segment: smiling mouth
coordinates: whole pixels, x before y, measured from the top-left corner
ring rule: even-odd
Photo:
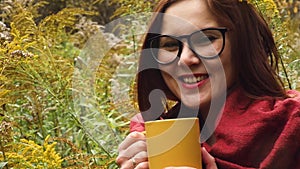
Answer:
[[[181,81],[187,84],[195,84],[200,82],[208,78],[210,76],[206,74],[205,75],[201,74],[203,75],[193,75],[183,76],[179,78]]]

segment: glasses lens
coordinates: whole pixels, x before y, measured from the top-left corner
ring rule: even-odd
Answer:
[[[211,58],[216,56],[219,55],[222,50],[224,41],[223,42],[223,37],[222,33],[218,30],[205,30],[203,31],[199,31],[192,34],[190,38],[191,46],[194,51],[199,55],[206,58]]]
[[[176,59],[177,56],[179,51],[180,41],[176,39],[169,36],[159,36],[151,40],[150,45],[151,50],[152,54],[157,61],[161,63],[169,63]]]

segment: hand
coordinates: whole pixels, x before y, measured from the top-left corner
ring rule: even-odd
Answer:
[[[165,168],[163,169],[195,169],[197,168],[189,167],[167,167]]]
[[[146,138],[144,134],[139,132],[131,132],[119,146],[118,150],[119,154],[116,160],[117,164],[119,165],[121,169],[147,169],[149,168],[147,154],[146,142]]]
[[[217,169],[217,164],[216,166],[215,158],[209,154],[205,148],[203,147],[201,148],[202,152],[201,150],[202,154],[202,161],[206,167],[206,169]]]
[[[202,149],[202,161],[206,167],[206,169],[217,169],[217,165],[216,165],[214,157],[210,155],[204,147],[200,148]],[[167,167],[165,168],[163,169],[195,169],[197,168],[189,167]]]

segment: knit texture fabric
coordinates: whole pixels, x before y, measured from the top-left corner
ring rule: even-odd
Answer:
[[[215,157],[218,168],[223,169],[248,169],[252,168],[269,169],[300,169],[300,92],[293,90],[286,91],[291,98],[283,99],[274,99],[270,98],[255,100],[245,96],[240,88],[236,88],[227,98],[221,119],[214,132],[215,142],[211,145],[204,143],[203,145],[213,157]],[[144,131],[144,121],[140,113],[131,119],[130,127],[130,131]]]

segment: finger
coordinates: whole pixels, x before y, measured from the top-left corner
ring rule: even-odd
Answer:
[[[134,143],[125,150],[120,151],[117,158],[116,159],[116,163],[120,165],[123,165],[124,162],[128,161],[128,160],[133,157],[138,159],[137,160],[140,162],[145,161],[147,160],[146,143],[145,141],[139,141]]]
[[[147,161],[148,161],[147,151],[146,153],[146,151],[142,151],[138,153],[132,158],[134,158],[137,164]]]
[[[126,150],[122,150],[119,152],[119,156],[121,157],[130,158],[134,157],[135,155],[143,151],[146,151],[147,150],[146,141],[140,141],[142,140],[138,141],[129,146]]]
[[[126,166],[131,163],[126,162],[131,158],[138,154],[137,158],[142,158],[137,160],[140,162],[147,160],[146,146],[146,142],[144,138],[145,136],[141,133],[135,132],[133,133],[128,135],[119,148],[119,153],[117,158],[116,159],[116,163],[120,165],[118,166],[123,166],[124,163],[126,163],[125,167]],[[141,138],[143,140],[136,139],[137,138]],[[135,140],[133,141],[132,141],[133,139]],[[133,137],[134,137],[136,138],[132,138]],[[129,145],[126,145],[127,144]]]
[[[200,148],[202,149],[202,157],[203,161],[206,166],[207,169],[217,169],[217,164],[216,166],[215,158],[209,154],[205,148],[205,147]]]
[[[142,162],[138,164],[134,169],[149,169],[149,163],[147,162]]]
[[[189,167],[167,167],[165,168],[163,169],[195,169],[197,168]]]
[[[135,168],[135,165],[131,159],[129,159],[125,161],[120,165],[120,169],[131,169]]]
[[[126,149],[127,149],[127,147],[131,145],[135,142],[139,140],[145,140],[145,135],[143,133],[137,132],[133,132],[129,134],[125,139],[119,146],[118,150],[120,151]]]
[[[142,151],[138,153],[133,157],[131,158],[120,157],[118,156],[116,160],[117,164],[121,165],[120,166],[122,165],[123,167],[123,165],[126,166],[130,165],[131,162],[132,165],[133,163],[132,159],[134,159],[135,166],[136,165],[137,165],[141,163],[147,162],[148,160],[147,153],[146,151]],[[124,165],[124,163],[128,163],[126,164]],[[130,163],[129,162],[126,161],[130,161]]]
[[[134,160],[136,164],[136,165],[140,163],[147,162],[148,160],[147,153],[146,151],[142,151],[138,153],[135,156],[131,158],[123,157],[118,156],[116,160],[117,164],[121,165],[120,166],[125,164],[123,163],[130,163],[128,162],[125,161],[130,161],[131,164],[132,163],[132,159],[134,158]],[[128,166],[127,164],[126,166]]]
[[[124,164],[128,159],[128,158],[123,157],[119,156],[116,158],[116,162],[119,166],[123,166]]]
[[[139,163],[134,164],[132,160],[133,159],[130,159],[126,161],[120,166],[120,169],[134,169],[132,168],[137,169],[149,169],[149,166],[148,161],[144,161]]]

